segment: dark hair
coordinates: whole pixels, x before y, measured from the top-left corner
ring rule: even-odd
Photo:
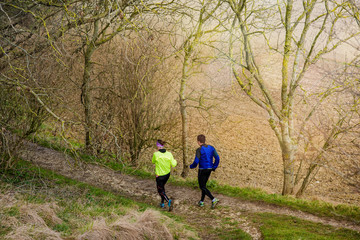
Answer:
[[[199,141],[201,143],[205,143],[206,140],[205,135],[202,134],[197,136],[197,141]]]
[[[166,143],[165,141],[158,139],[157,142],[162,145],[164,146]]]

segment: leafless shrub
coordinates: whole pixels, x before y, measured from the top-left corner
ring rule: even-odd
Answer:
[[[45,110],[36,99],[30,88],[8,84],[4,84],[0,82],[0,167],[5,170],[12,167],[18,157],[18,151],[24,139],[38,130],[42,123],[48,116]]]
[[[360,82],[358,77],[360,71],[359,66],[359,62],[355,62],[354,64],[348,66],[340,73],[335,75],[335,83],[341,86],[337,94],[335,109],[337,116],[337,123],[333,125],[336,129],[338,133],[331,146],[329,156],[337,164],[329,164],[331,170],[342,177],[346,183],[360,190]]]
[[[95,108],[94,118],[96,123],[96,128],[94,135],[93,143],[99,151],[111,149],[112,153],[113,151],[122,152],[122,156],[129,159],[133,165],[137,164],[140,153],[150,147],[156,139],[169,133],[177,122],[175,115],[176,111],[172,106],[171,87],[169,83],[171,79],[170,73],[164,72],[164,63],[162,59],[163,53],[161,47],[153,44],[144,42],[136,38],[135,40],[127,42],[118,42],[111,45],[106,53],[106,59],[101,58],[97,61],[103,62],[99,76],[98,87],[94,88]]]
[[[355,63],[342,69],[329,71],[326,75],[332,84],[325,90],[319,93],[325,95],[331,93],[332,98],[318,106],[317,112],[315,113],[312,122],[303,130],[304,142],[299,145],[303,150],[302,160],[299,170],[307,164],[307,169],[304,180],[297,195],[301,196],[307,186],[314,178],[321,167],[325,168],[330,174],[334,174],[338,176],[346,183],[354,188],[359,190],[360,182],[360,146],[360,111],[359,107],[360,99],[360,85],[357,78],[359,70]]]

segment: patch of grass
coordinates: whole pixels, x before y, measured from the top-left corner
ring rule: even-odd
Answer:
[[[230,218],[223,218],[222,221],[222,227],[220,228],[216,228],[215,232],[219,233],[218,234],[219,239],[227,239],[225,240],[232,239],[251,240],[252,238],[249,234],[245,232],[237,226],[239,226],[239,224],[238,222],[233,220]]]
[[[0,224],[0,237],[2,237],[9,233],[11,230],[11,228],[9,227],[4,226]],[[1,222],[1,217],[0,220]]]
[[[219,239],[230,240],[230,239],[243,240],[251,240],[252,238],[251,236],[240,229],[239,228],[235,228],[230,230],[225,231],[222,229],[217,229],[219,236],[218,234]]]
[[[206,233],[211,235],[211,237],[209,238],[224,239],[251,240],[252,238],[249,234],[243,231],[239,226],[239,222],[231,218],[227,217],[222,217],[218,215],[214,214],[214,212],[210,211],[207,215],[207,217],[202,219],[202,223],[198,223],[201,225],[201,229],[206,235]]]
[[[299,199],[289,196],[284,196],[277,194],[268,194],[260,189],[246,188],[240,188],[224,185],[215,184],[208,187],[215,192],[230,196],[237,197],[246,200],[254,201],[254,200],[277,205],[281,206],[285,206],[293,209],[311,213],[320,216],[330,217],[338,219],[345,219],[360,223],[360,208],[356,206],[342,204],[338,205],[335,205],[321,201],[311,201],[307,200]]]
[[[360,239],[360,233],[353,231],[345,229],[337,229],[328,225],[321,224],[303,220],[293,217],[273,214],[267,213],[260,213],[252,216],[252,218],[256,224],[260,226],[260,230],[265,240],[266,239],[276,239],[293,240],[297,239],[318,240],[345,240]]]
[[[4,214],[6,214],[12,217],[18,217],[20,215],[19,208],[15,206],[8,208]]]
[[[60,232],[65,236],[71,235],[71,228],[69,224],[67,223],[63,223],[59,224],[56,224],[52,229],[58,232]]]

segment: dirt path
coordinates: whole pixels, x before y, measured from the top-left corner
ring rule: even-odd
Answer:
[[[184,187],[173,186],[167,183],[167,191],[175,200],[174,214],[185,217],[189,223],[195,226],[203,222],[209,221],[213,224],[225,217],[240,223],[238,227],[251,235],[253,239],[261,239],[262,237],[258,228],[250,221],[246,219],[246,212],[264,212],[280,214],[297,217],[306,220],[354,230],[360,232],[360,226],[352,222],[342,221],[327,218],[323,218],[307,213],[273,205],[268,204],[244,201],[234,198],[218,194],[215,194],[220,200],[221,207],[213,211],[209,210],[209,201],[204,209],[200,209],[194,206],[200,195],[200,190],[196,190]],[[44,168],[52,170],[67,177],[99,187],[106,190],[114,192],[135,200],[152,204],[156,204],[160,201],[156,189],[155,181],[150,179],[140,179],[133,176],[122,174],[101,166],[90,164],[82,164],[74,168],[74,160],[70,157],[60,152],[37,145],[33,143],[28,143],[24,148],[22,154],[22,158]],[[211,233],[200,233],[205,239],[215,239],[217,236],[211,236]]]

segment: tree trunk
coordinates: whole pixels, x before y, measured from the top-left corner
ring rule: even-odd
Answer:
[[[186,103],[184,98],[182,97],[180,97],[180,108],[182,123],[182,139],[183,157],[183,170],[181,174],[182,177],[186,177],[187,176],[189,171],[188,167],[187,160],[188,142],[187,144],[188,131],[187,129],[188,127],[186,107]]]
[[[92,108],[91,103],[92,105],[91,92],[91,72],[93,67],[93,63],[91,62],[91,58],[96,48],[95,43],[98,37],[98,26],[99,22],[97,20],[94,24],[94,31],[92,40],[86,43],[87,47],[84,54],[84,68],[82,90],[81,97],[82,95],[82,102],[84,107],[85,121],[85,147],[87,151],[92,152],[92,129],[93,131],[92,122]]]
[[[299,190],[297,191],[296,196],[297,197],[301,197],[303,194],[310,181],[310,176],[311,174],[315,169],[318,165],[316,164],[311,164],[311,165],[308,170],[306,175]]]
[[[182,124],[182,138],[183,160],[183,169],[181,174],[182,178],[187,176],[189,171],[187,162],[188,142],[187,144],[188,132],[188,126],[187,111],[185,92],[187,76],[188,66],[188,61],[191,51],[191,50],[187,49],[189,50],[185,53],[183,67],[182,72],[182,76],[179,95],[179,99],[180,109]]]
[[[90,46],[86,51],[85,56],[85,64],[83,77],[82,94],[82,101],[84,106],[85,120],[85,144],[86,150],[90,150],[91,149],[92,129],[92,116],[91,101],[90,86],[90,82],[91,78],[90,74],[92,67],[91,59],[92,51],[89,51]]]
[[[294,158],[292,157],[291,156],[292,153],[288,151],[283,151],[282,155],[283,161],[284,175],[283,186],[282,195],[288,195],[293,193],[294,183]]]
[[[296,147],[295,142],[294,144],[289,134],[289,124],[286,122],[282,124],[282,142],[280,143],[282,152],[283,166],[284,175],[283,186],[282,195],[286,195],[293,194],[294,188],[294,171],[295,167],[294,163],[295,159],[294,159]]]

